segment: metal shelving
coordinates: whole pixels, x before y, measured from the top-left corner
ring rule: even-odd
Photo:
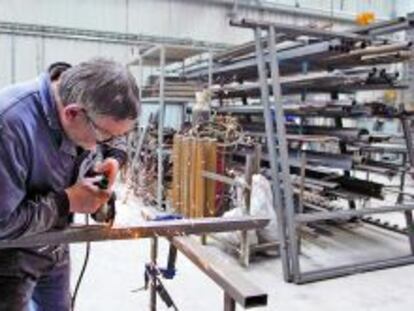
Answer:
[[[164,167],[163,163],[164,149],[164,129],[166,105],[176,105],[181,106],[181,114],[183,117],[185,113],[185,105],[194,101],[194,98],[182,97],[170,97],[166,96],[166,67],[174,64],[181,63],[183,68],[185,68],[184,61],[189,58],[205,53],[215,51],[219,47],[210,46],[212,47],[205,46],[162,44],[157,44],[142,48],[137,58],[129,62],[128,66],[139,66],[141,103],[159,103],[158,116],[158,146],[157,155],[158,159],[157,170],[157,203],[159,208],[163,210],[163,197]],[[158,69],[158,76],[159,80],[158,89],[158,96],[153,96],[145,98],[142,91],[144,84],[143,67],[154,67]]]
[[[222,101],[225,96],[230,98],[239,97],[243,99],[260,96],[261,107],[220,107],[216,109],[229,110],[249,114],[248,109],[257,109],[255,113],[262,111],[264,120],[268,154],[267,158],[270,168],[274,197],[274,206],[279,222],[280,251],[285,281],[299,283],[311,282],[344,275],[414,263],[414,236],[412,218],[413,204],[404,204],[401,198],[397,205],[374,208],[357,208],[351,199],[349,210],[335,211],[328,210],[310,213],[298,212],[293,199],[293,193],[288,146],[288,141],[292,139],[288,136],[284,113],[289,107],[283,104],[282,92],[286,94],[286,74],[301,74],[297,87],[291,93],[300,94],[305,102],[308,91],[312,92],[312,88],[302,82],[309,78],[316,86],[313,91],[332,94],[332,102],[337,101],[337,93],[353,92],[363,89],[397,89],[401,86],[397,83],[369,83],[345,89],[340,85],[344,80],[330,88],[322,87],[311,78],[313,71],[329,70],[336,67],[352,71],[354,66],[372,66],[405,61],[410,59],[411,43],[391,42],[377,35],[387,34],[412,27],[412,14],[407,17],[391,22],[340,33],[305,29],[300,27],[244,20],[233,22],[233,25],[252,29],[255,37],[255,54],[252,53],[251,44],[242,48],[250,54],[245,58],[235,50],[231,53],[225,54],[225,61],[214,63],[212,74],[213,81],[222,84],[216,94]],[[348,220],[358,217],[391,212],[403,212],[406,218],[411,251],[409,255],[383,260],[377,260],[332,268],[303,272],[300,263],[300,238],[298,234],[301,225],[328,220]],[[312,39],[305,45],[302,41],[292,48],[292,45],[285,49],[276,44],[276,39],[287,38],[291,40],[301,34],[311,35]],[[404,51],[404,57],[390,58],[386,60],[382,57],[375,59],[373,50],[380,54],[385,51]],[[337,132],[342,130],[342,117],[352,116],[349,110],[337,110],[338,115],[327,116],[336,118]],[[393,110],[392,115],[383,111],[384,115],[405,119],[411,117]],[[348,62],[343,61],[358,53],[353,52],[356,45],[363,45],[358,50],[361,57]],[[204,77],[205,73],[202,68],[188,73],[192,77]],[[243,84],[226,89],[225,85],[234,81],[243,81]],[[371,111],[365,110],[353,116],[376,115]],[[340,143],[341,152],[346,153],[346,143]],[[365,62],[361,55],[372,57],[370,62]],[[335,79],[334,74],[324,73],[331,78]],[[343,177],[350,178],[348,169]],[[231,55],[237,55],[237,59],[232,61]],[[334,59],[341,60],[336,63],[329,61]],[[336,190],[336,195],[340,195],[340,191]],[[306,112],[301,117],[307,117]]]

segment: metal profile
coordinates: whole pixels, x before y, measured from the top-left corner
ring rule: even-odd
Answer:
[[[132,227],[116,227],[112,228],[104,225],[91,225],[80,227],[71,227],[67,229],[36,234],[25,236],[15,239],[0,241],[0,249],[13,248],[21,248],[48,245],[56,245],[70,243],[107,241],[108,240],[127,240],[156,237],[160,236],[169,237],[196,234],[242,230],[246,230],[262,228],[268,224],[269,219],[262,217],[239,217],[237,218],[228,218],[224,219],[220,218],[186,219],[169,221],[145,222],[138,226]]]

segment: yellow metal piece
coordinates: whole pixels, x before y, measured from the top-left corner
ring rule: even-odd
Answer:
[[[215,215],[216,185],[216,181],[203,178],[202,172],[205,170],[216,172],[217,162],[217,140],[208,138],[188,137],[175,134],[173,142],[173,149],[172,153],[173,165],[173,178],[172,193],[171,197],[173,206],[176,212],[181,213],[184,217],[197,218],[211,216]]]
[[[373,23],[374,22],[375,22],[376,17],[374,12],[366,11],[368,12],[363,12],[357,15],[356,19],[356,23],[361,26],[365,26]]]
[[[195,171],[196,178],[195,189],[196,187],[195,207],[196,211],[195,213],[195,217],[198,218],[204,217],[203,210],[204,212],[205,198],[205,191],[206,193],[205,184],[205,180],[202,175],[202,171],[206,168],[206,146],[208,139],[202,138],[197,141],[196,152],[196,159],[197,157],[196,166],[196,173]]]
[[[384,92],[384,101],[387,103],[391,104],[395,104],[397,100],[397,92],[394,90],[387,90],[385,91]]]
[[[182,167],[182,141],[183,137],[180,135],[175,135],[173,141],[173,150],[172,154],[173,166],[173,174],[172,193],[171,197],[173,206],[176,212],[180,213],[182,205],[181,199],[181,195],[182,189],[181,191]]]

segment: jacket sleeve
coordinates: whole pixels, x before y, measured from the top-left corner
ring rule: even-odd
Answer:
[[[28,196],[26,185],[30,171],[30,167],[29,144],[24,139],[21,131],[13,131],[2,128],[0,123],[0,239],[11,239],[47,231],[54,227],[63,227],[67,222],[69,211],[69,202],[65,192],[59,193],[50,192],[44,195],[38,195],[34,197]]]
[[[122,136],[120,137],[114,138],[114,139],[107,143],[102,146],[102,153],[104,158],[106,158],[110,157],[114,158],[119,162],[120,166],[121,167],[125,165],[127,161],[127,138],[126,136]]]

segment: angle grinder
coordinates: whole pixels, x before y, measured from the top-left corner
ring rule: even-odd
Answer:
[[[116,210],[115,206],[116,196],[115,192],[112,192],[111,196],[107,203],[100,207],[96,212],[91,215],[93,219],[97,222],[104,223],[111,225],[113,224],[115,218]],[[109,185],[109,180],[107,176],[106,175],[102,175],[102,179],[94,184],[100,188],[100,189],[104,190],[108,189]]]

